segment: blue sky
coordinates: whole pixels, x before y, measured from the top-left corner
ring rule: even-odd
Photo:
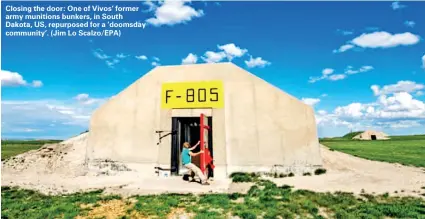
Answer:
[[[91,112],[108,99],[148,72],[156,65],[179,65],[185,59],[185,63],[198,63],[231,61],[314,107],[320,136],[339,136],[351,130],[376,129],[392,134],[411,134],[424,133],[425,121],[425,41],[425,24],[423,20],[424,2],[212,2],[158,2],[96,3],[103,5],[139,6],[140,12],[123,13],[125,20],[133,22],[138,21],[147,23],[146,29],[128,29],[123,31],[121,37],[64,37],[58,38],[42,37],[7,37],[4,18],[2,21],[2,52],[1,56],[2,100],[2,138],[67,138],[87,129]],[[11,3],[7,4],[32,6],[36,4],[66,6],[68,2]],[[87,6],[86,2],[72,2],[76,6]],[[2,17],[6,14],[3,4]]]

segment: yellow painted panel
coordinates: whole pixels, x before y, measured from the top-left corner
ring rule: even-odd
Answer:
[[[223,85],[222,81],[200,81],[196,82],[188,82],[166,83],[162,83],[161,107],[169,109],[172,108],[222,108],[224,105],[224,94]]]

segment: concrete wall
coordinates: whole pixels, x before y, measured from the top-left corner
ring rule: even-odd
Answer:
[[[94,112],[91,120],[90,127],[88,154],[90,159],[107,158],[136,165],[145,170],[154,172],[154,165],[170,168],[171,146],[171,136],[162,139],[161,145],[157,145],[158,137],[156,130],[171,131],[171,117],[176,116],[198,116],[202,112],[213,116],[213,135],[215,168],[215,178],[222,178],[235,171],[270,171],[273,165],[284,165],[286,169],[294,167],[303,168],[322,164],[313,109],[300,101],[257,77],[230,63],[205,64],[157,67],[124,90]],[[197,81],[222,80],[224,84],[225,106],[221,109],[177,109],[169,110],[160,108],[161,98],[161,84],[165,82]]]

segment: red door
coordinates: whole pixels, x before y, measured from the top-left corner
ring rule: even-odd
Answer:
[[[201,114],[200,117],[200,149],[204,151],[205,152],[205,149],[208,149],[208,130],[209,132],[208,117],[203,114]],[[208,176],[208,174],[206,166],[206,153],[200,154],[200,168],[205,175]]]

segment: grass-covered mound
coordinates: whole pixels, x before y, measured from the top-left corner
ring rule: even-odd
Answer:
[[[347,139],[351,139],[357,135],[362,133],[365,131],[358,131],[356,132],[351,132],[346,134],[341,138]]]

